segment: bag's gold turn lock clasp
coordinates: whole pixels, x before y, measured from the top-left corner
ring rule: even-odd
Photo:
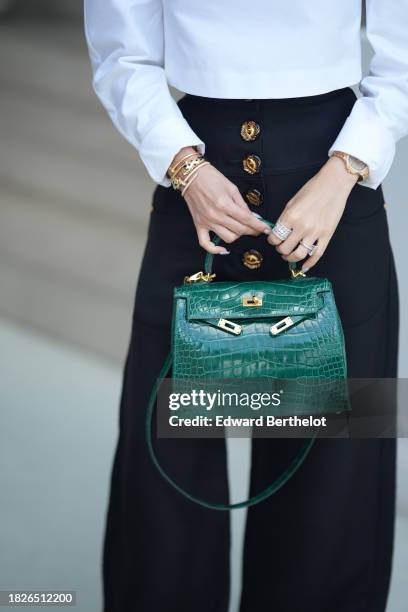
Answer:
[[[259,297],[255,295],[251,295],[253,296],[247,296],[242,298],[242,305],[245,307],[261,307],[263,303],[263,301],[262,297]]]

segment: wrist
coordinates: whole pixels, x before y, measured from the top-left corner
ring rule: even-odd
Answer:
[[[211,165],[195,147],[183,147],[176,155],[168,169],[167,174],[174,190],[181,192],[183,197],[191,184],[197,177],[197,172],[204,166]]]
[[[170,172],[169,172],[171,168],[174,168],[178,161],[191,154],[197,154],[197,148],[192,146],[186,146],[179,150],[178,152],[174,157],[167,171],[167,176],[170,176]]]
[[[366,163],[362,161],[358,158],[354,156],[343,151],[337,150],[333,150],[330,157],[336,157],[342,160],[347,171],[349,173],[357,176],[358,181],[367,179],[369,175],[369,169]]]
[[[343,188],[350,191],[357,183],[359,179],[358,175],[352,174],[348,172],[346,167],[344,163],[340,158],[336,157],[330,157],[326,163],[321,170],[322,174],[327,176],[333,180],[336,184],[337,188]]]

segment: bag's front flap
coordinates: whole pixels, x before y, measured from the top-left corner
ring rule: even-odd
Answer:
[[[230,283],[226,282],[201,283],[181,286],[175,290],[175,299],[182,298],[187,300],[187,318],[191,320],[217,319],[222,318],[231,319],[258,318],[310,314],[314,314],[324,305],[323,293],[331,289],[329,280],[317,278],[306,278],[293,281],[289,280],[277,281],[266,281]],[[254,301],[255,305],[247,304]]]

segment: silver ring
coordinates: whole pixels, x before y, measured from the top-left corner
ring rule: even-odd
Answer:
[[[299,244],[304,247],[310,257],[312,256],[315,251],[317,247],[317,244],[311,245],[310,245],[302,240],[301,240]]]
[[[279,221],[278,220],[272,230],[272,233],[281,240],[283,241],[291,234],[292,230]]]

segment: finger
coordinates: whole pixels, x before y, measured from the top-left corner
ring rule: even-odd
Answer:
[[[232,216],[243,224],[248,226],[254,230],[257,235],[261,233],[268,235],[271,233],[271,228],[265,222],[260,219],[260,216],[255,213],[251,212],[238,190],[234,190],[232,196],[232,200],[235,205],[234,207],[226,211],[228,215]]]
[[[283,243],[284,241],[275,234],[272,230],[269,236],[268,237],[268,242],[274,246],[276,246]],[[284,223],[284,214],[282,214],[276,222],[281,224],[288,228],[291,232],[288,237],[292,235],[293,231],[293,227],[292,223],[288,220]]]
[[[287,256],[285,258],[286,261],[293,262],[300,261],[304,259],[308,256],[309,252],[303,244],[299,244],[297,248],[291,253]],[[313,246],[318,239],[316,235],[309,235],[301,239],[303,243],[309,246]],[[316,251],[316,247],[315,249],[314,253]]]
[[[272,230],[268,237],[267,241],[272,245],[275,246],[277,246],[283,242],[281,238],[280,238],[275,234],[274,234],[273,230]]]
[[[238,239],[239,235],[231,231],[227,228],[225,226],[216,224],[211,228],[215,233],[222,241],[227,243],[231,243]]]
[[[249,210],[247,204],[243,198],[239,189],[236,185],[233,185],[233,187],[231,191],[231,194],[232,198],[237,205],[246,210]]]
[[[210,238],[209,230],[201,227],[197,228],[197,233],[200,246],[208,252],[208,253],[226,255],[230,252],[224,247],[214,245]]]
[[[295,229],[293,229],[292,233],[282,242],[275,249],[282,255],[286,257],[296,249],[302,237],[302,231]]]
[[[232,217],[227,215],[220,221],[220,225],[227,227],[230,231],[239,236],[244,235],[258,235],[258,232],[255,232],[255,230],[249,226],[238,221]]]
[[[246,210],[236,207],[231,214],[236,218],[242,223],[253,229],[256,235],[263,233],[269,236],[271,232],[270,226],[266,224],[263,220],[261,220],[257,214],[252,212],[247,208]]]
[[[324,253],[326,249],[329,242],[329,238],[320,238],[315,250],[314,254],[303,263],[302,268],[303,271],[306,272],[312,268],[320,259]]]
[[[283,260],[290,262],[295,262],[300,261],[306,258],[308,254],[308,253],[305,247],[300,244],[288,255],[283,256]]]

